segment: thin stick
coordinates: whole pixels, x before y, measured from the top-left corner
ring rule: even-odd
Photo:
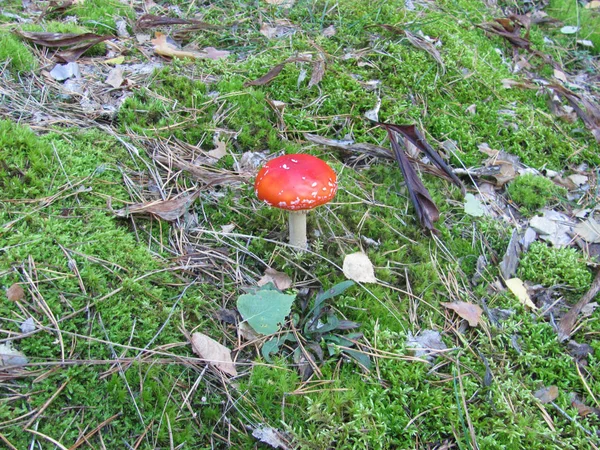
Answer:
[[[39,417],[47,408],[62,391],[66,386],[70,380],[69,377],[57,390],[44,404],[37,412],[22,428],[29,428],[33,422],[35,422]]]

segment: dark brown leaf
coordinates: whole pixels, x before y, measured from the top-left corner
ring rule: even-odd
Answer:
[[[569,338],[575,325],[575,323],[579,314],[582,310],[600,291],[600,270],[599,270],[590,288],[578,302],[578,303],[571,307],[568,313],[563,316],[558,327],[558,338],[560,342],[562,342]]]
[[[84,53],[93,46],[105,40],[113,38],[108,35],[99,35],[92,33],[85,33],[81,34],[67,33],[28,32],[24,31],[14,31],[17,35],[37,45],[50,48],[71,47],[58,52],[54,55],[60,60],[67,62],[74,62]]]
[[[431,198],[429,193],[422,183],[415,170],[398,141],[393,129],[385,124],[380,124],[388,133],[393,151],[404,177],[411,201],[416,211],[417,216],[422,226],[429,231],[437,235],[440,232],[435,228],[433,223],[439,219],[439,211]]]
[[[81,44],[88,41],[95,41],[99,38],[103,38],[102,40],[111,38],[111,36],[103,36],[92,33],[84,33],[80,34],[74,33],[60,33],[38,32],[31,32],[16,30],[15,33],[21,37],[38,45],[51,48],[68,47]]]
[[[295,58],[290,58],[283,62],[273,67],[271,70],[261,77],[255,80],[249,81],[244,84],[244,86],[262,86],[267,84],[277,77],[281,71],[282,71],[286,64],[296,62],[310,62],[310,59],[306,58],[299,57]]]

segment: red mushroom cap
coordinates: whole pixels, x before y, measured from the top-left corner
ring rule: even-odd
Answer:
[[[337,188],[337,177],[332,168],[319,158],[305,154],[292,154],[278,157],[266,163],[258,173],[255,182],[255,192],[258,198],[271,206],[288,210],[307,210],[329,202],[335,195]]]

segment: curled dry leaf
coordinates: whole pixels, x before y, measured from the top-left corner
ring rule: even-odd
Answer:
[[[92,33],[83,33],[79,34],[73,33],[57,33],[37,32],[15,31],[20,37],[37,45],[52,48],[68,47],[69,48],[54,54],[59,59],[66,62],[74,62],[84,53],[93,46],[101,42],[113,38],[109,35],[99,35]]]
[[[377,282],[374,272],[373,264],[365,253],[359,252],[347,255],[346,255],[343,262],[343,274],[349,279],[358,282],[369,283],[373,283]]]
[[[12,348],[11,342],[9,342],[5,344],[0,344],[0,367],[7,366],[19,366],[24,365],[28,363],[28,358],[21,352]]]
[[[213,339],[200,332],[192,333],[191,340],[192,350],[201,358],[204,359],[216,368],[229,375],[236,376],[237,372],[235,365],[231,358],[231,350],[221,344]]]
[[[11,285],[6,292],[7,299],[10,301],[18,301],[22,300],[25,296],[25,292],[21,285],[20,285],[16,283],[12,285]]]
[[[160,201],[133,204],[113,212],[119,217],[127,217],[132,214],[152,214],[168,221],[173,221],[179,218],[187,211],[189,207],[199,194],[199,191],[190,196],[184,195],[177,198]]]
[[[291,448],[289,443],[282,433],[278,430],[271,427],[265,425],[261,425],[252,431],[252,436],[261,442],[267,444],[273,448],[278,449],[287,450]]]
[[[281,291],[288,289],[292,286],[292,281],[290,277],[286,273],[280,272],[276,270],[271,268],[267,268],[264,275],[257,283],[258,286],[263,286],[271,282]]]
[[[308,89],[320,83],[325,73],[326,66],[325,61],[321,59],[315,62],[311,76],[308,85]]]
[[[483,312],[482,308],[477,305],[471,303],[458,301],[460,302],[456,302],[446,303],[442,302],[441,305],[448,309],[455,311],[460,317],[468,321],[468,322],[471,327],[475,327],[481,323],[481,316]]]
[[[110,71],[105,81],[105,83],[111,86],[116,89],[120,87],[122,84],[124,80],[123,75],[123,71],[121,67],[117,66]]]
[[[290,58],[279,64],[275,66],[264,75],[257,79],[249,81],[244,84],[245,87],[252,86],[260,86],[265,85],[269,83],[280,74],[280,73],[287,64],[297,62],[309,62],[312,60],[307,57],[293,57],[295,58]]]
[[[518,278],[512,278],[504,281],[509,289],[517,298],[521,303],[530,308],[534,310],[538,308],[535,305],[532,301],[522,280]]]

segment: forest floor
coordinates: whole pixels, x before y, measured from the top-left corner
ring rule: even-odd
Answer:
[[[600,1],[353,0],[157,1],[148,0],[1,1],[0,6],[0,284],[5,292],[0,297],[0,448],[195,449],[207,448],[356,449],[583,449],[600,447],[600,312],[598,306],[600,238],[600,58]],[[287,213],[258,201],[253,184],[257,171],[267,160],[285,153],[309,153],[325,160],[338,173],[338,196],[308,214],[308,250],[287,245]],[[452,171],[435,166],[430,152],[441,155]],[[405,125],[398,134],[385,124]]]

